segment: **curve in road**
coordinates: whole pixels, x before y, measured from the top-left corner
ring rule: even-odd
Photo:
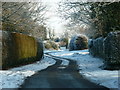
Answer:
[[[30,77],[26,79],[24,84],[22,85],[21,86],[20,90],[24,88],[88,88],[90,89],[91,87],[91,90],[94,88],[99,89],[97,88],[102,89],[108,89],[102,86],[98,85],[97,85],[85,79],[81,76],[77,70],[77,65],[75,61],[70,61],[69,65],[67,66],[61,66],[61,62],[63,61],[59,60],[55,60],[57,61],[55,65],[51,66],[46,69],[41,71]]]

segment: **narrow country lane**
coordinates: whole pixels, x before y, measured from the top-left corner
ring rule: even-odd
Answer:
[[[107,89],[107,88],[100,86],[90,82],[82,77],[78,72],[77,69],[77,65],[75,61],[70,61],[69,65],[64,69],[65,68],[61,68],[65,66],[62,66],[61,63],[63,61],[59,60],[58,60],[54,59],[57,61],[55,65],[51,66],[46,69],[41,71],[30,77],[26,79],[24,84],[21,86],[20,90],[22,90],[24,88],[92,88],[90,89],[97,88],[102,88]]]

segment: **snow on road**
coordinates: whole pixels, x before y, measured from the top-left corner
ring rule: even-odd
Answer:
[[[55,60],[51,58],[46,57],[40,61],[36,62],[36,63],[23,66],[20,67],[7,70],[1,70],[0,73],[0,89],[5,88],[18,88],[21,84],[22,86],[23,81],[24,83],[25,78],[30,76],[34,74],[38,71],[45,69],[49,66],[50,66],[56,63],[56,61]]]
[[[62,52],[65,50],[69,51],[66,49],[64,48],[66,47],[61,47],[61,50],[45,50],[44,53],[51,53],[51,55],[58,56],[53,54],[57,54],[56,53],[58,54],[59,51],[61,55],[61,51]],[[61,65],[66,66],[70,65],[69,64],[69,61],[65,59],[61,59],[56,57],[56,59],[60,60],[58,59],[62,60],[62,61]]]
[[[66,66],[70,65],[69,64],[69,61],[64,59],[63,58],[61,65]]]
[[[102,66],[104,64],[102,59],[96,58],[95,58],[90,55],[89,54],[88,50],[79,50],[77,51],[65,51],[50,53],[51,55],[67,58],[72,59],[76,61],[77,61],[77,62],[79,69],[79,73],[83,75],[86,78],[92,82],[102,85],[109,88],[119,88],[120,86],[120,81],[119,83],[118,78],[120,78],[119,74],[117,73],[120,72],[119,70],[112,70],[114,71],[107,70],[103,70],[99,67]]]

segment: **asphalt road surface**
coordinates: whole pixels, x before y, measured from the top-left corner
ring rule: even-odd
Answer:
[[[70,61],[69,65],[64,68],[65,66],[60,65],[62,61],[60,60],[55,60],[57,61],[55,65],[51,66],[46,69],[41,71],[30,77],[26,79],[24,84],[22,85],[21,86],[20,90],[24,89],[25,88],[50,88],[48,89],[53,88],[88,88],[86,89],[90,88],[89,89],[91,88],[91,90],[94,88],[99,89],[107,89],[107,88],[97,85],[85,79],[81,76],[77,70],[77,65],[75,61]]]

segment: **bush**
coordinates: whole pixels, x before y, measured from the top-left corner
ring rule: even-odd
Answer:
[[[88,45],[90,54],[97,57],[102,57],[100,58],[104,57],[103,50],[103,44],[104,38],[103,37],[99,37],[99,38],[91,40],[90,39]]]
[[[51,43],[46,42],[48,43],[44,43],[45,49],[51,49],[53,47],[49,44]]]
[[[37,47],[38,45],[37,50],[37,60],[41,59],[43,57],[44,53],[43,50],[44,52],[43,42],[40,38],[36,38],[37,42]]]
[[[91,55],[105,59],[104,60],[105,65],[104,63],[104,69],[120,69],[120,33],[119,31],[117,32],[113,32],[109,33],[107,37],[103,38],[101,37],[90,41],[89,44],[89,50]]]
[[[59,49],[57,44],[53,41],[48,41],[44,43],[45,49],[56,50],[58,50]]]
[[[120,31],[118,32],[112,32],[108,34],[108,35],[104,40],[104,47],[103,45],[105,57],[104,56],[105,60],[105,63],[106,61],[107,67],[105,68],[116,69],[120,69]]]
[[[62,38],[61,41],[61,45],[60,46],[68,48],[68,38]]]
[[[101,36],[105,37],[109,34],[107,33],[118,31],[120,31],[120,10],[119,12],[120,8],[120,2],[113,2],[109,4],[108,2],[94,2],[96,3],[92,3],[90,6],[92,7],[90,8],[91,12],[90,16],[92,20],[92,23],[93,21],[92,27],[95,28],[98,34],[97,37],[101,37]]]
[[[88,40],[86,36],[82,35],[79,35],[74,37],[70,40],[69,49],[70,50],[81,50],[89,48],[88,47]]]

